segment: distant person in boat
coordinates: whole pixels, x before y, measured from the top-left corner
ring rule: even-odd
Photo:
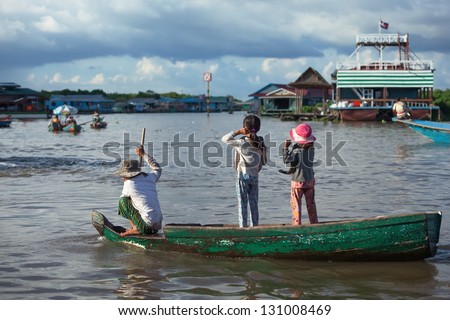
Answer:
[[[302,123],[290,131],[290,136],[292,140],[286,140],[284,144],[283,153],[283,161],[291,168],[287,171],[279,170],[283,173],[291,174],[291,195],[292,225],[301,225],[301,200],[304,194],[310,223],[314,224],[318,223],[317,211],[315,201],[315,180],[313,166],[315,153],[314,142],[316,139],[312,133],[312,129],[308,124]]]
[[[71,117],[71,114],[69,113],[65,113],[64,115],[65,117],[63,126],[64,125],[66,125]]]
[[[100,119],[99,112],[97,111],[95,111],[93,115],[93,118],[92,123],[93,127],[98,127],[100,123]]]
[[[238,130],[230,132],[222,137],[222,141],[233,147],[234,153],[234,167],[237,173],[237,178],[236,189],[238,197],[238,218],[240,227],[257,226],[259,222],[258,197],[259,190],[258,183],[258,179],[259,173],[262,167],[266,162],[266,149],[263,138],[256,135],[260,129],[261,123],[260,118],[252,114],[246,116],[243,121],[243,127]],[[251,218],[248,224],[248,205],[250,208]],[[238,139],[234,138],[239,135],[243,136]]]
[[[410,118],[410,114],[408,109],[405,105],[404,102],[399,99],[397,99],[393,106],[393,110],[394,116],[395,116],[399,119],[408,119]]]
[[[76,127],[77,123],[72,114],[69,113],[67,116],[65,124],[65,126],[68,126],[72,124],[73,122],[74,127],[75,125]]]
[[[121,162],[120,169],[114,173],[121,177],[124,181],[122,193],[119,201],[118,214],[129,220],[131,228],[120,234],[121,236],[141,234],[153,234],[158,232],[162,227],[162,212],[160,206],[156,187],[156,183],[160,178],[162,171],[160,166],[153,157],[145,153],[143,146],[135,149],[135,153],[144,159],[151,169],[150,173],[141,172],[138,160],[124,160]]]
[[[55,115],[52,120],[52,124],[54,132],[55,131],[59,131],[61,129],[61,125],[62,126],[58,115]]]

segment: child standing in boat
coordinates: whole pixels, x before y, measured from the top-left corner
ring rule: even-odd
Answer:
[[[290,136],[293,142],[293,144],[290,139],[285,141],[283,152],[283,161],[290,166],[290,170],[286,173],[291,173],[291,197],[292,225],[301,225],[301,200],[304,194],[310,223],[314,224],[318,223],[317,212],[315,201],[315,182],[313,166],[314,160],[314,142],[316,139],[312,133],[311,127],[307,124],[301,124],[290,131]]]
[[[262,167],[266,162],[266,147],[265,149],[263,138],[256,134],[260,129],[261,123],[260,118],[255,115],[247,115],[243,121],[243,127],[238,130],[230,132],[222,137],[222,141],[233,147],[234,153],[234,166],[237,173],[236,189],[238,197],[238,218],[240,227],[257,226],[259,222],[258,197],[259,190],[258,183],[258,179],[259,173]],[[250,207],[251,219],[248,219],[248,207]],[[234,138],[239,135],[243,136],[238,139]]]

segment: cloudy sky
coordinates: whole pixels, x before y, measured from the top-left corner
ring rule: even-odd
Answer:
[[[16,82],[22,86],[36,90],[81,89],[101,89],[107,92],[132,93],[150,90],[160,93],[172,91],[196,95],[206,93],[206,84],[203,80],[203,72],[211,72],[213,77],[210,87],[210,95],[230,95],[243,100],[269,83],[288,83],[294,81],[309,67],[313,67],[329,81],[337,62],[343,62],[355,50],[355,35],[363,33],[377,33],[380,19],[389,23],[388,33],[409,34],[411,50],[423,60],[432,60],[435,67],[435,89],[450,89],[450,3],[446,0],[380,0],[376,1],[356,0],[337,1],[333,0],[290,0],[276,1],[254,0],[7,0],[0,0],[0,82]]]

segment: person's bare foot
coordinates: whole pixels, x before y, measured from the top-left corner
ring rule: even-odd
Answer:
[[[122,236],[132,235],[136,235],[140,234],[139,230],[135,229],[129,229],[124,232],[120,233],[120,236],[124,237]]]

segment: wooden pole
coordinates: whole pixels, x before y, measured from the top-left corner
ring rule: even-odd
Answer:
[[[211,82],[207,81],[207,116],[209,116],[210,110],[210,83]]]
[[[145,133],[146,129],[144,128],[142,128],[141,139],[141,148],[144,144],[145,136]],[[142,165],[142,158],[140,155],[139,160],[139,167],[143,166]]]

